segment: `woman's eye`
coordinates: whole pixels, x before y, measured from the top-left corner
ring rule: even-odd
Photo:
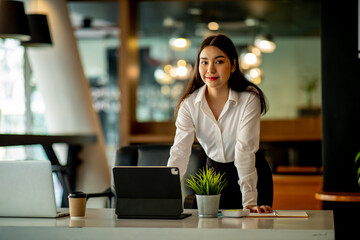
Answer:
[[[207,64],[207,62],[205,61],[201,61],[200,64],[203,65]]]
[[[221,60],[216,61],[217,64],[221,64],[225,61]]]

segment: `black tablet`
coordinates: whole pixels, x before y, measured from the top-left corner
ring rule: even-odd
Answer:
[[[181,219],[191,215],[192,214],[183,214],[182,198],[179,171],[177,167],[131,166],[117,166],[113,168],[113,172],[116,194],[116,215],[120,218],[151,218],[174,219]]]

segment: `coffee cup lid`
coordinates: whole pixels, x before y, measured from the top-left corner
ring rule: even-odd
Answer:
[[[83,192],[72,192],[67,196],[70,198],[85,198],[88,196]]]

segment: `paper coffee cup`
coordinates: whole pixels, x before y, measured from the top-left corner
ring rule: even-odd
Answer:
[[[81,192],[72,192],[74,193],[70,193],[68,197],[69,201],[70,215],[72,217],[83,217],[85,216],[86,208],[86,204],[87,196],[85,193]]]

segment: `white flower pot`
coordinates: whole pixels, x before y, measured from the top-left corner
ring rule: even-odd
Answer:
[[[198,208],[198,213],[199,217],[208,218],[213,218],[218,216],[218,212],[220,200],[220,194],[218,195],[196,195],[197,204]]]

